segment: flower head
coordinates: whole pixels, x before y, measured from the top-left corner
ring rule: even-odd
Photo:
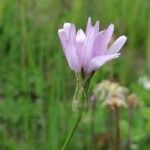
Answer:
[[[140,105],[139,98],[136,94],[133,93],[131,94],[127,97],[126,102],[129,108],[133,108],[136,107]]]
[[[77,73],[80,73],[82,70],[85,76],[95,71],[108,61],[109,61],[115,58],[118,58],[120,54],[120,50],[125,43],[128,37],[124,36],[120,36],[117,40],[115,40],[111,46],[109,46],[113,33],[114,29],[114,25],[112,24],[107,27],[108,28],[102,31],[99,31],[99,21],[96,22],[95,26],[93,26],[91,22],[91,18],[89,17],[88,19],[86,31],[85,32],[81,29],[80,29],[76,31],[76,28],[74,24],[70,23],[65,23],[63,27],[63,28],[58,30],[58,33],[64,53],[70,68]]]

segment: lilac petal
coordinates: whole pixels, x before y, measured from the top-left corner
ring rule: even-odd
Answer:
[[[75,40],[76,30],[75,25],[70,23],[65,23],[64,25],[64,29],[67,35],[67,38],[73,40]]]
[[[99,21],[96,21],[95,26],[95,31],[97,35],[99,32],[99,27],[100,29],[99,25],[100,27],[99,23],[100,25]]]
[[[86,33],[88,32],[89,28],[91,28],[92,24],[91,17],[89,17],[87,22]]]
[[[95,38],[95,29],[96,28],[93,27],[89,28],[89,29],[86,36],[84,44],[84,49],[83,47],[84,54],[82,58],[82,65],[85,69],[89,61],[92,57],[93,53],[92,55],[93,52],[92,51]]]
[[[69,38],[70,29],[71,27],[71,23],[64,23],[64,26],[63,27],[66,33],[68,38]]]
[[[108,48],[110,40],[111,40],[113,33],[114,29],[114,25],[113,24],[109,25],[107,29],[103,31],[99,32],[99,21],[97,21],[95,25],[92,25],[91,17],[88,18],[88,19],[86,31],[85,33],[80,29],[79,29],[76,34],[76,28],[74,24],[70,23],[65,23],[62,30],[61,28],[58,32],[62,47],[66,58],[70,68],[76,72],[78,73],[81,72],[81,68],[83,69],[84,73],[84,74],[88,74],[96,70],[100,67],[105,63],[115,58],[119,57],[120,54],[118,53],[122,46],[123,46],[127,39],[125,36],[123,36],[119,38]]]
[[[80,29],[77,31],[76,40],[76,45],[77,53],[80,64],[82,64],[82,59],[84,55],[85,51],[83,49],[84,44],[85,40],[85,34],[82,29]]]
[[[66,50],[67,48],[65,42],[66,44],[67,39],[67,35],[64,29],[59,29],[58,32],[59,38],[64,52],[65,56],[66,56]]]
[[[110,24],[104,33],[104,40],[105,44],[108,44],[110,41],[112,37],[114,30],[114,25],[112,24]]]
[[[109,61],[115,58],[118,58],[120,54],[118,52],[117,54],[107,55],[97,56],[91,59],[91,60],[88,66],[87,73],[88,74],[92,72],[93,71],[97,70],[98,69],[104,64],[108,61]]]
[[[85,34],[82,29],[80,29],[77,31],[76,38],[76,42],[79,43],[83,43],[83,42],[85,39]]]
[[[76,28],[74,24],[71,24],[70,31],[69,38],[74,41],[76,37]]]
[[[118,52],[120,50],[127,40],[127,37],[126,36],[122,36],[120,37],[116,40],[115,41],[110,47],[107,51],[107,54],[114,54]]]
[[[81,67],[78,60],[77,53],[75,49],[74,45],[72,41],[69,41],[68,37],[67,39],[67,34],[65,30],[64,29],[60,29],[59,31],[58,29],[58,33],[60,40],[61,44],[63,48],[64,53],[70,68],[76,72],[78,73],[79,71],[80,73]]]
[[[110,41],[113,34],[114,29],[114,25],[112,24],[110,25],[109,25],[107,29],[103,31],[100,32],[96,37],[95,42],[94,40],[93,51],[93,56],[99,55],[103,55],[105,54],[108,47],[108,45]]]
[[[95,56],[104,54],[105,46],[103,43],[103,37],[104,31],[101,31],[96,37],[96,38],[93,45],[93,57],[95,57]]]
[[[91,16],[90,18],[89,16],[87,24],[86,33],[87,33],[90,28],[93,27],[94,27],[92,24]],[[99,32],[99,21],[96,21],[95,26],[95,32],[97,35]]]
[[[79,73],[81,70],[81,66],[78,59],[77,52],[75,48],[73,43],[72,42],[68,42],[66,43],[67,47],[67,50],[66,57],[69,65],[71,69],[75,71],[77,73]]]

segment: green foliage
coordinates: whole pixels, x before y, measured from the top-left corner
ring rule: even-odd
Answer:
[[[149,8],[150,10],[149,0],[107,0],[103,1],[95,0],[75,0],[71,1],[67,0],[0,0],[0,89],[0,150],[16,150],[20,149],[25,150],[50,150],[48,149],[56,150],[60,148],[66,137],[66,135],[71,127],[74,120],[74,115],[71,109],[71,101],[75,85],[73,72],[70,71],[65,60],[60,44],[57,33],[58,28],[62,26],[64,22],[70,21],[76,23],[78,27],[85,28],[86,21],[88,16],[101,21],[101,28],[111,23],[115,23],[115,37],[125,33],[128,38],[128,42],[123,50],[123,54],[120,59],[103,67],[97,72],[92,80],[91,89],[99,82],[103,79],[108,78],[115,79],[128,86],[139,95],[143,104],[141,110],[136,112],[134,119],[133,139],[141,150],[148,148],[150,139],[149,131],[150,127],[149,111],[150,97],[149,91],[146,91],[136,83],[138,77],[144,72],[149,71],[149,64],[150,56],[149,51],[150,47],[149,41],[150,37]],[[88,120],[81,122],[81,125],[68,149],[88,149],[90,146],[90,126]],[[105,118],[107,118],[107,111],[100,107],[97,110],[95,120],[95,134],[106,131],[105,124]],[[120,123],[122,128],[126,128],[127,124],[126,117]],[[148,132],[143,133],[143,129]],[[122,136],[125,137],[124,131]]]

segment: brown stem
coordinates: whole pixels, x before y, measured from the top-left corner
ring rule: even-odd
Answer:
[[[115,115],[115,150],[120,150],[120,133],[119,120],[120,116],[119,115],[119,108],[117,107],[116,106],[114,111]]]
[[[113,146],[114,140],[114,135],[113,137],[114,133],[114,129],[112,125],[113,123],[113,117],[112,113],[113,113],[111,109],[108,109],[108,117],[107,121],[108,135],[110,136],[109,140],[109,144],[108,142],[110,148],[112,144]]]
[[[131,138],[131,126],[132,116],[132,112],[131,108],[128,108],[128,133],[127,137],[126,150],[130,150],[130,145],[131,141],[130,136]]]
[[[91,109],[91,113],[90,111],[91,115],[90,113],[91,117],[91,128],[90,126],[91,130],[91,149],[94,150],[96,149],[96,147],[94,139],[94,135],[95,129],[94,125],[95,113],[95,109],[94,111],[92,107]]]

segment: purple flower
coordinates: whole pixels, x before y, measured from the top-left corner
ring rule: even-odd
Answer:
[[[99,30],[99,21],[96,22],[95,26],[93,26],[91,22],[91,18],[89,16],[87,26],[85,33],[82,29],[80,29],[76,31],[76,28],[74,24],[70,23],[65,23],[63,27],[63,28],[58,30],[58,33],[64,53],[70,68],[77,73],[79,73],[83,71],[85,75],[89,74],[95,71],[108,61],[109,61],[115,58],[118,58],[120,54],[120,50],[125,43],[128,37],[124,36],[120,36],[110,47],[109,44],[113,34],[114,29],[114,25],[112,24],[108,26],[106,30],[100,31]]]

